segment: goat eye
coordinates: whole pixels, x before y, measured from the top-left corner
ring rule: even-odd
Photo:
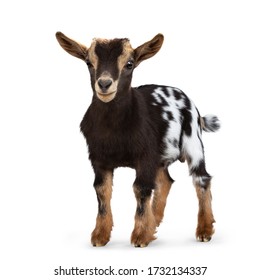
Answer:
[[[88,67],[92,67],[93,66],[90,61],[90,59],[89,61],[87,58],[86,63]]]
[[[125,66],[127,69],[131,70],[132,69],[134,64],[132,60],[129,60]]]

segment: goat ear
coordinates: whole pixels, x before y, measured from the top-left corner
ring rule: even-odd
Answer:
[[[141,62],[155,55],[160,49],[163,43],[164,37],[163,35],[159,33],[151,40],[141,45],[134,50],[135,56],[135,66],[136,66]]]
[[[56,35],[56,37],[61,47],[70,54],[74,56],[83,60],[85,60],[87,56],[87,51],[88,53],[87,47],[69,38],[62,33],[61,32],[57,32]]]

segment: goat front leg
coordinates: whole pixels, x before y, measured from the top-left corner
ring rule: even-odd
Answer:
[[[145,247],[152,241],[157,238],[154,236],[156,228],[156,223],[154,215],[151,206],[151,196],[154,183],[145,183],[145,181],[141,181],[137,179],[136,180],[133,187],[135,195],[137,202],[137,207],[135,217],[135,224],[134,229],[131,236],[131,243],[136,247]]]
[[[96,172],[96,175],[94,185],[96,191],[98,203],[98,212],[96,220],[96,224],[95,228],[92,233],[91,242],[93,246],[104,246],[109,242],[112,229],[113,225],[113,221],[111,207],[110,203],[112,195],[112,190],[113,172],[109,171],[104,172]]]

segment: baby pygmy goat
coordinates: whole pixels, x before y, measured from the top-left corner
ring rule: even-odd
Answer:
[[[176,160],[187,161],[199,201],[198,223],[196,233],[197,240],[204,242],[210,240],[214,232],[213,226],[214,220],[211,205],[210,176],[206,170],[203,145],[201,137],[203,131],[215,131],[219,129],[219,119],[215,116],[209,115],[202,117],[192,101],[178,88],[161,85],[145,85],[135,88],[131,86],[133,70],[143,61],[153,56],[160,50],[164,38],[162,34],[158,34],[151,40],[134,49],[128,39],[94,39],[89,48],[69,38],[60,32],[56,32],[56,37],[62,48],[70,54],[83,60],[87,65],[89,70],[93,95],[92,101],[80,125],[81,130],[87,141],[89,156],[95,174],[94,187],[96,191],[98,203],[98,211],[95,228],[92,233],[91,240],[93,246],[104,246],[109,242],[113,224],[110,200],[111,202],[113,174],[114,169],[118,167],[128,167],[136,169],[136,176],[133,187],[137,203],[135,218],[135,225],[131,237],[131,243],[137,247],[145,247],[155,239],[154,235],[163,218],[167,197],[173,181],[168,172],[168,166]]]

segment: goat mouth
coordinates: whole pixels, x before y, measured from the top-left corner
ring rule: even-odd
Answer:
[[[102,97],[109,96],[116,93],[116,91],[114,91],[112,92],[105,93],[101,92],[97,92],[97,95],[104,96]]]
[[[102,101],[107,103],[108,102],[112,100],[112,98],[113,100],[115,96],[117,91],[111,91],[113,92],[106,93],[96,92],[98,98]]]

